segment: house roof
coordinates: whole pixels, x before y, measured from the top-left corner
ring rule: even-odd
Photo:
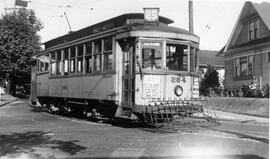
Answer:
[[[259,4],[255,3],[252,3],[252,4],[262,19],[270,31],[270,17],[269,13],[270,9],[270,3],[266,2],[263,2]]]
[[[224,57],[220,56],[217,56],[218,51],[204,50],[199,50],[198,53],[199,61],[199,65],[205,65],[220,66],[224,66]]]
[[[257,12],[257,13],[260,17],[268,29],[270,30],[270,18],[269,14],[270,8],[270,3],[266,2],[263,2],[259,4],[248,1],[247,3],[246,1],[238,17],[237,21],[229,38],[225,46],[220,50],[218,54],[224,54],[231,46],[235,41],[237,37],[238,36],[242,26],[241,25],[241,21],[247,18]],[[231,47],[234,48],[236,47]]]

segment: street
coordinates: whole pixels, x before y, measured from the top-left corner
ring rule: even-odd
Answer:
[[[219,123],[208,123],[204,121],[195,122],[187,119],[179,120],[174,122],[164,129],[156,129],[129,122],[110,123],[97,121],[95,122],[82,119],[53,115],[46,112],[36,111],[29,107],[26,100],[18,100],[0,108],[0,159],[27,158],[38,158],[42,159],[49,158],[142,158],[191,158],[236,159],[257,159],[268,158],[269,152],[269,125],[265,123],[258,123],[251,121],[240,122],[238,121],[220,120]]]

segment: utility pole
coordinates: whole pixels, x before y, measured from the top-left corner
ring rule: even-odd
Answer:
[[[191,0],[189,0],[189,31],[190,33],[194,33],[193,20],[193,1]]]

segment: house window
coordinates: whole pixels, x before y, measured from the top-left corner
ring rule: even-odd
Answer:
[[[267,52],[266,55],[267,55],[266,60],[268,62],[270,62],[270,52]]]
[[[113,57],[112,52],[112,38],[110,37],[111,38],[104,39],[104,70],[112,70]]]
[[[247,75],[247,71],[248,67],[246,66],[248,66],[247,62],[247,58],[245,57],[241,57],[240,60],[240,76],[244,76]]]
[[[86,69],[86,73],[92,73],[93,64],[92,59],[92,42],[87,43],[85,44],[86,50],[85,57]]]
[[[255,40],[259,38],[259,22],[258,18],[254,18],[254,19],[249,20],[249,40]]]
[[[235,77],[239,77],[240,75],[240,59],[238,58],[236,59],[235,60]]]
[[[252,76],[253,74],[253,56],[248,56],[248,76]]]
[[[241,77],[252,76],[253,74],[253,56],[246,56],[244,57],[236,58],[234,64],[236,65],[234,66],[235,74],[234,72],[235,77]]]

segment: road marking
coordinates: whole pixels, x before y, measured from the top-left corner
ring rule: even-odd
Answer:
[[[133,159],[137,158],[140,158],[143,154],[146,149],[138,148],[118,148],[112,152],[110,156],[110,158],[135,158]]]

